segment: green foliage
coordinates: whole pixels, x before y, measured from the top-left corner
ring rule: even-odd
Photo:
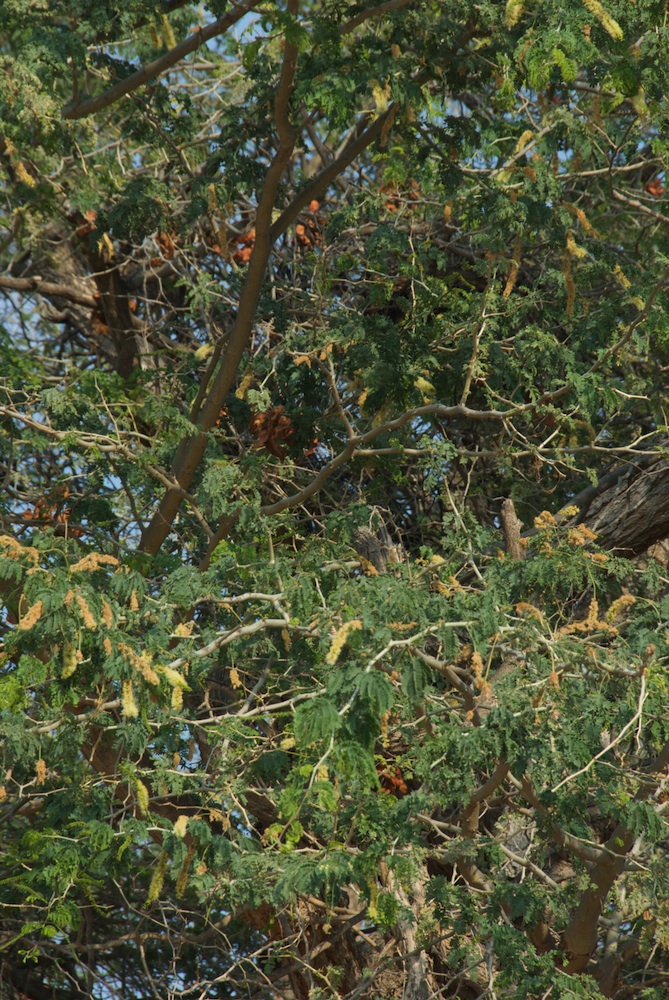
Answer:
[[[150,177],[132,178],[121,195],[121,199],[107,214],[107,224],[112,234],[119,239],[134,242],[141,242],[143,238],[164,226],[169,218],[169,193],[165,185]]]
[[[666,556],[647,546],[666,536],[667,388],[667,28],[660,4],[566,0],[562,5],[447,1],[365,7],[342,3],[230,5],[0,1],[0,159],[2,192],[0,256],[0,519],[0,919],[3,985],[28,997],[220,996],[415,997],[549,998],[660,995],[668,967],[666,772],[669,741]],[[515,546],[505,499],[523,524]]]

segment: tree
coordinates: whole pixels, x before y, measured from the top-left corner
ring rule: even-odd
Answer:
[[[669,277],[665,183],[669,58],[665,8],[651,0],[566,0],[562,3],[390,0],[374,5],[326,0],[86,3],[0,2],[2,221],[1,532],[1,781],[0,996],[46,998],[487,998],[664,997],[669,979],[667,636]]]

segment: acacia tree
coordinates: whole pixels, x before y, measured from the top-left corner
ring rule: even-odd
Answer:
[[[667,235],[664,182],[669,68],[666,10],[654,0],[563,0],[561,4],[456,0],[390,0],[374,5],[326,0],[86,3],[0,2],[2,222],[1,530],[0,996],[30,998],[480,998],[665,997],[669,978],[669,873],[665,811],[669,740],[666,673],[669,618],[664,540],[669,533]]]

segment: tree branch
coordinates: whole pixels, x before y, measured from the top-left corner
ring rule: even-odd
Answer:
[[[262,0],[248,0],[247,4],[237,6],[230,12],[204,28],[197,28],[192,34],[166,53],[141,68],[95,97],[73,103],[63,108],[62,114],[64,119],[80,119],[109,106],[167,70],[211,39],[222,34],[257,6]]]
[[[624,195],[620,192],[613,190],[612,195],[614,199],[635,208],[654,219],[665,224],[669,224],[669,217],[657,212],[655,212],[636,199]]]
[[[44,281],[38,276],[22,278],[16,278],[6,275],[0,275],[0,288],[16,291],[33,291],[43,296],[50,297],[60,297],[89,307],[93,309],[99,304],[93,295],[87,295],[77,291],[77,289],[69,285]]]
[[[256,217],[256,237],[234,327],[230,335],[227,348],[198,421],[201,432],[180,444],[173,465],[173,474],[183,488],[188,488],[203,457],[207,443],[207,433],[217,419],[226,396],[234,382],[241,359],[249,341],[271,247],[310,201],[327,189],[330,183],[366,148],[378,137],[398,110],[394,103],[370,125],[362,130],[336,159],[321,171],[314,181],[300,192],[272,226],[271,221],[280,179],[292,153],[297,133],[288,122],[287,109],[297,61],[297,51],[293,45],[286,43],[282,73],[275,104],[275,118],[280,141],[279,148],[269,168]],[[142,536],[139,549],[150,554],[156,554],[168,534],[181,502],[178,492],[169,490]],[[508,413],[493,411],[496,416],[487,418],[463,407],[439,408],[461,416],[471,413],[478,419],[506,419]],[[262,513],[275,513],[299,502],[289,498],[280,504],[272,505]],[[289,0],[288,11],[295,17],[298,7],[298,0]],[[305,498],[320,489],[321,480],[318,476]],[[401,426],[411,417],[404,414],[399,423],[392,422],[384,427]],[[419,84],[430,78],[430,72],[420,73],[415,82]],[[537,405],[528,403],[525,407],[512,408],[512,412],[522,412]],[[431,412],[428,407],[409,412],[418,415]],[[331,463],[322,481],[326,480],[336,466]],[[364,443],[382,431],[378,430],[360,440]],[[337,458],[338,466],[348,459],[343,454]]]
[[[271,232],[272,241],[278,239],[304,208],[314,199],[319,197],[353,160],[377,138],[396,114],[399,106],[395,103],[391,103],[388,108],[369,125],[367,123],[371,117],[369,113],[362,117],[355,136],[338,157],[329,164],[315,177],[313,181],[298,194],[282,213],[272,227]],[[363,20],[389,9],[406,5],[402,0],[389,0],[389,2],[363,12],[344,25],[340,33],[344,34]],[[414,84],[420,86],[428,81],[433,75],[431,71],[423,71],[414,78]],[[452,56],[472,36],[469,28],[464,33],[459,42],[447,54]]]
[[[371,125],[358,132],[340,155],[321,171],[307,187],[303,188],[282,213],[271,228],[270,237],[273,242],[279,238],[304,208],[314,199],[323,194],[328,187],[356,158],[365,149],[380,135],[390,115],[396,113],[397,107],[393,103],[386,111],[373,121]],[[362,126],[369,120],[369,114],[362,119]]]
[[[178,450],[173,467],[173,476],[182,488],[188,488],[203,457],[207,443],[207,433],[216,422],[228,392],[233,385],[242,356],[248,345],[273,241],[271,220],[281,178],[292,154],[297,134],[289,119],[289,104],[297,63],[297,47],[286,40],[281,74],[276,95],[274,113],[279,141],[279,147],[269,167],[256,214],[256,237],[239,303],[236,320],[220,364],[198,418],[199,433],[184,441]],[[156,554],[169,531],[180,505],[181,493],[171,488],[165,495],[157,511],[142,536],[140,548],[147,553]],[[298,0],[289,0],[288,11],[294,18],[298,10]]]
[[[303,502],[318,491],[335,471],[352,457],[359,446],[363,446],[380,435],[398,429],[414,419],[426,416],[434,415],[444,419],[468,419],[492,422],[506,420],[514,411],[507,412],[494,410],[484,411],[474,410],[462,405],[446,406],[439,404],[431,404],[409,410],[399,417],[376,427],[363,434],[357,435],[349,440],[345,448],[318,473],[309,485],[291,496],[261,508],[261,514],[272,515]]]
[[[525,550],[521,542],[520,533],[523,525],[517,516],[512,498],[508,498],[503,501],[500,515],[500,519],[505,542],[505,546],[506,552],[510,559],[517,560],[522,560],[525,556]]]
[[[563,935],[563,943],[570,959],[566,971],[571,974],[581,972],[589,962],[597,943],[597,932],[598,922],[606,896],[624,869],[628,852],[637,838],[623,823],[619,823],[601,850],[600,856],[590,873],[591,887],[585,890],[568,926]],[[653,776],[665,773],[669,762],[669,741],[652,763],[644,771],[647,776],[643,781],[635,797],[636,801],[643,800],[657,788],[659,781]]]
[[[491,775],[472,795],[463,812],[461,823],[462,836],[468,840],[474,840],[479,830],[480,806],[504,781],[509,771],[509,765],[505,759],[500,759]],[[456,861],[457,869],[467,883],[482,891],[490,892],[492,888],[492,883],[484,874],[470,857],[463,855]]]
[[[480,725],[480,718],[476,709],[476,699],[469,685],[456,674],[451,664],[446,661],[438,659],[424,652],[413,645],[410,649],[412,654],[418,657],[427,665],[436,670],[447,679],[451,686],[463,696],[465,709],[472,714],[472,718],[475,725]]]
[[[387,1],[375,7],[369,8],[359,13],[347,21],[340,29],[340,35],[345,35],[351,32],[360,24],[373,17],[379,16],[389,11],[400,9],[410,4],[413,0],[385,0]]]

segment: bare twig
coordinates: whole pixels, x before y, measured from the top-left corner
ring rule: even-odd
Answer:
[[[643,712],[643,707],[647,696],[646,687],[645,675],[641,674],[641,688],[639,696],[637,711],[627,724],[621,729],[616,738],[612,740],[583,767],[569,775],[553,787],[552,792],[555,793],[566,784],[583,774],[587,773],[593,765],[610,751],[617,744],[621,741],[633,726],[641,721]]]

